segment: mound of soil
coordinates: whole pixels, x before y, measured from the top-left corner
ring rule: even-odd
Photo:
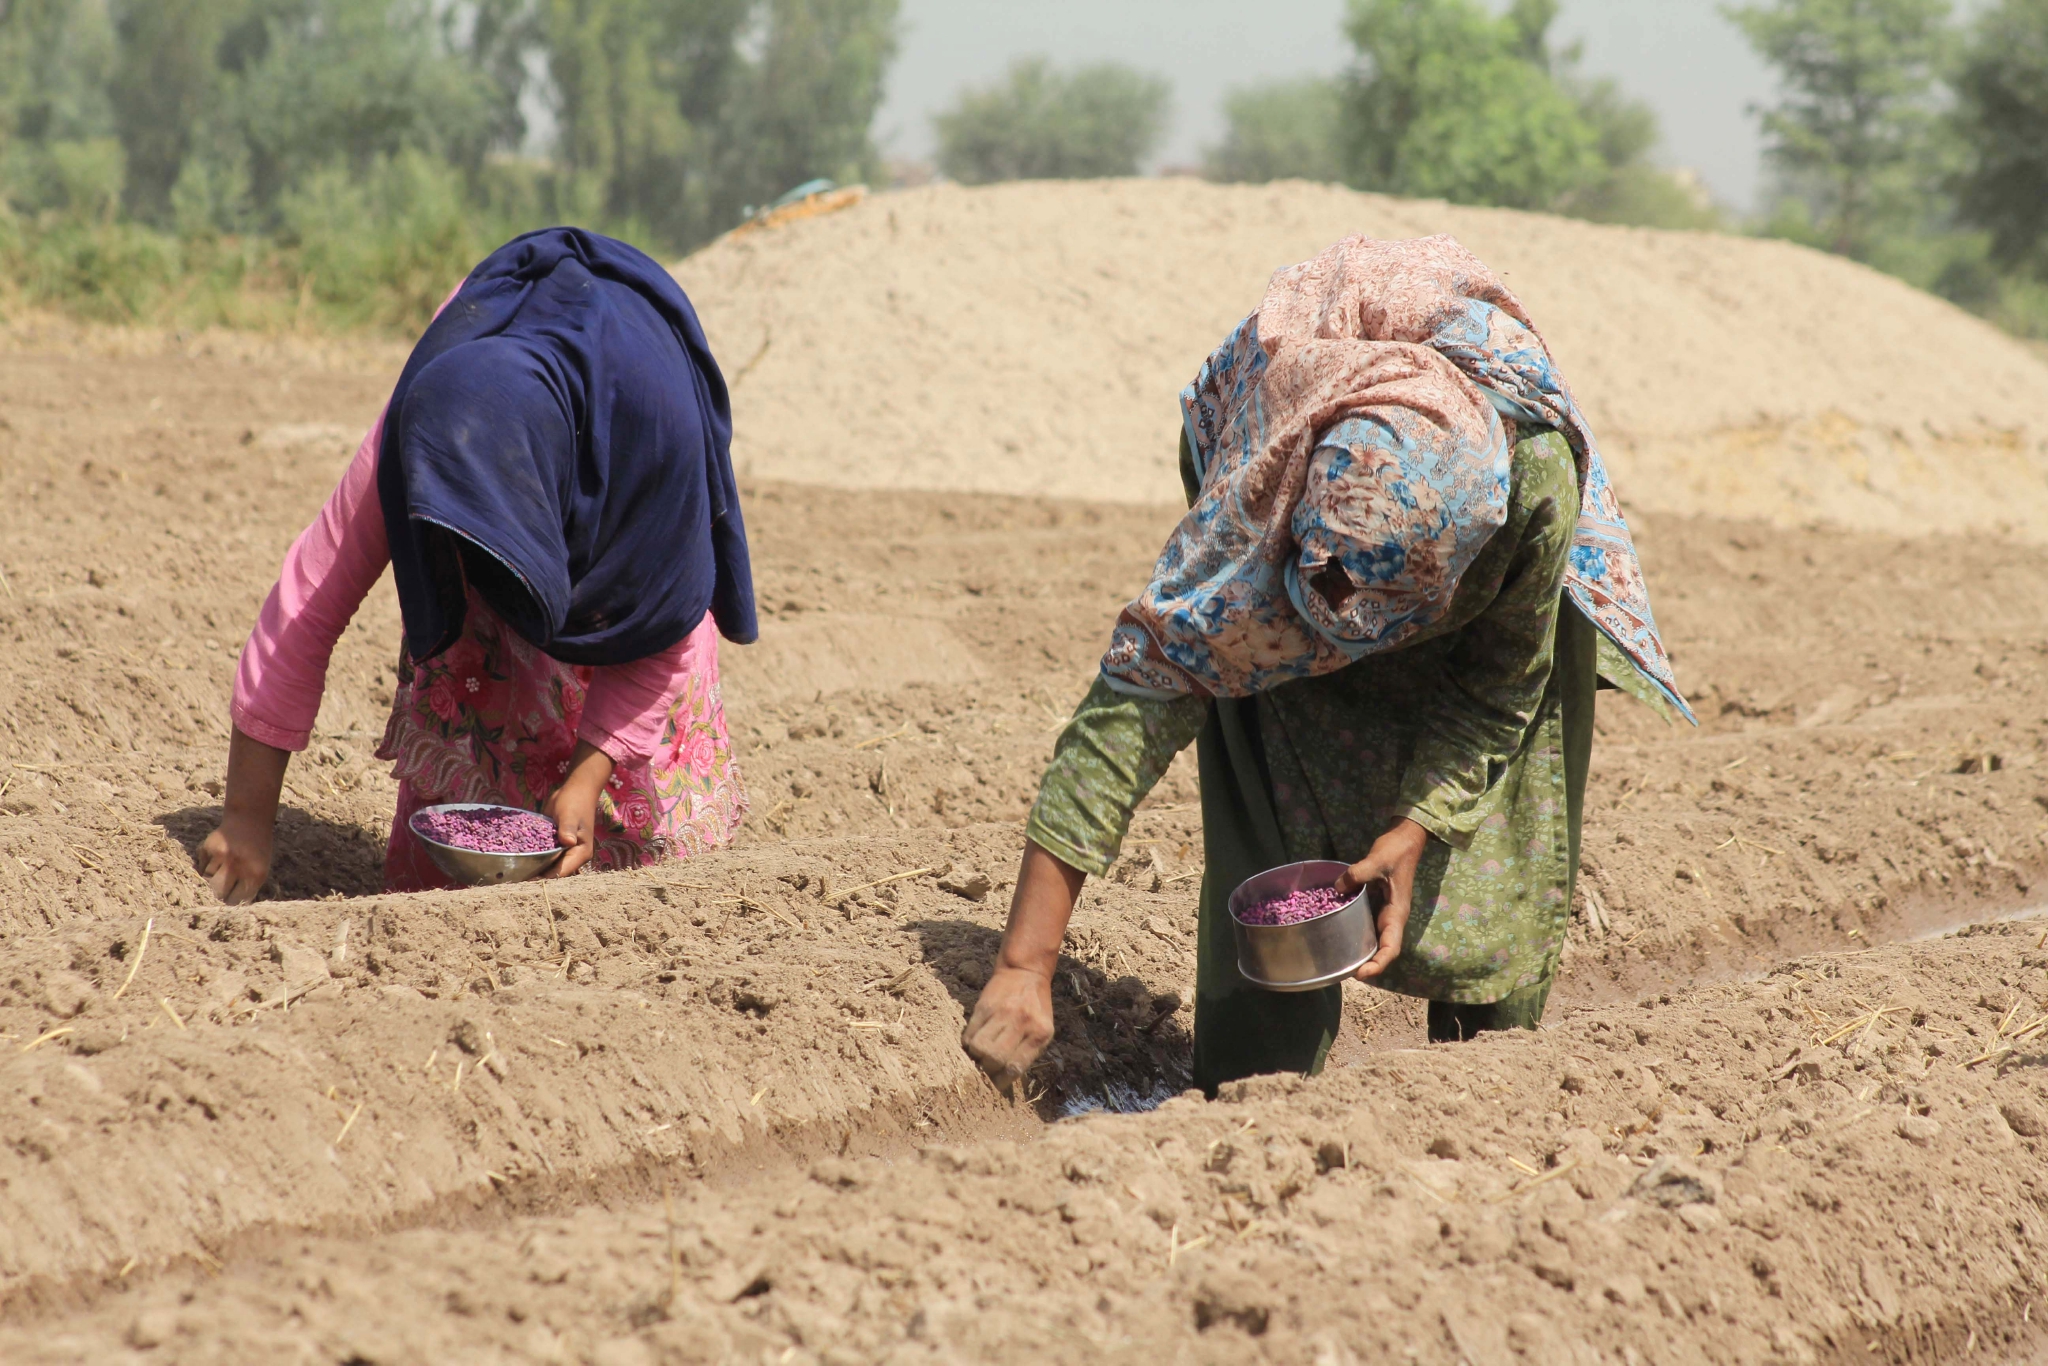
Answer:
[[[876,196],[837,214],[723,240],[676,266],[733,380],[738,457],[756,476],[850,487],[901,487],[1177,503],[1175,396],[1231,325],[1257,306],[1270,273],[1354,232],[1389,238],[1451,232],[1501,273],[1537,318],[1600,433],[1629,507],[1909,532],[2007,527],[2037,539],[2048,536],[2048,366],[2021,343],[1949,305],[1862,266],[1782,242],[1602,226],[1538,215],[1398,200],[1319,185],[1217,186],[1186,179],[928,188]]]

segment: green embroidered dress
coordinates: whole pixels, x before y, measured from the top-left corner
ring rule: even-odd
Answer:
[[[1182,747],[1198,741],[1204,824],[1194,1071],[1203,1088],[1256,1072],[1318,1069],[1338,1026],[1341,988],[1286,995],[1253,988],[1238,975],[1225,898],[1247,875],[1305,858],[1356,861],[1402,816],[1412,817],[1433,835],[1418,872],[1402,954],[1378,984],[1432,1001],[1432,1034],[1462,1008],[1457,1028],[1536,1024],[1556,968],[1570,906],[1592,729],[1593,694],[1601,674],[1647,701],[1655,691],[1560,592],[1580,502],[1568,443],[1547,429],[1514,444],[1508,519],[1465,572],[1446,618],[1405,648],[1242,700],[1148,699],[1118,693],[1098,679],[1060,736],[1026,829],[1030,839],[1072,866],[1100,876],[1114,863],[1133,811]],[[1183,479],[1194,484],[1184,446]]]

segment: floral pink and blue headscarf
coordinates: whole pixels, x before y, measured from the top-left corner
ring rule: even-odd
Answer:
[[[1581,510],[1563,588],[1573,602],[1689,720],[1653,617],[1641,569],[1590,428],[1520,303],[1482,262],[1447,235],[1392,243],[1352,236],[1308,262],[1276,272],[1260,309],[1225,338],[1181,399],[1201,494],[1168,540],[1148,588],[1120,616],[1101,670],[1112,687],[1142,695],[1248,696],[1294,679],[1329,673],[1366,655],[1394,650],[1426,634],[1448,612],[1463,572],[1506,519],[1510,485],[1509,422],[1557,428],[1566,438],[1580,469]],[[1335,567],[1353,588],[1340,609],[1309,585]]]

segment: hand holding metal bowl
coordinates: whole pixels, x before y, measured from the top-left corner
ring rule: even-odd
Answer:
[[[448,877],[465,885],[487,885],[522,881],[541,873],[559,860],[566,850],[554,841],[554,824],[533,812],[520,808],[484,803],[447,803],[422,808],[411,817],[411,832],[422,842],[435,865]],[[536,848],[544,825],[549,846]],[[503,838],[503,833],[516,829],[518,835],[531,838]],[[487,832],[478,839],[476,831]],[[477,844],[495,846],[480,849]]]
[[[1315,990],[1354,975],[1377,953],[1376,915],[1385,898],[1384,886],[1376,880],[1354,894],[1332,894],[1332,908],[1284,923],[1261,923],[1260,908],[1282,899],[1311,900],[1300,895],[1334,888],[1349,866],[1337,861],[1316,860],[1289,864],[1254,875],[1240,884],[1228,900],[1241,974],[1256,987],[1285,993]]]

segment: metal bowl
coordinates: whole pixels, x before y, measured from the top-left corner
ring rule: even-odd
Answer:
[[[422,815],[445,812],[511,812],[533,815],[524,809],[489,803],[445,803],[421,808],[408,821],[411,832],[425,847],[434,864],[452,880],[467,885],[490,885],[523,881],[545,871],[562,856],[564,848],[530,853],[501,853],[472,850],[438,841],[426,835],[415,822]]]
[[[1341,862],[1318,860],[1284,865],[1252,876],[1239,885],[1228,900],[1241,974],[1256,987],[1279,992],[1307,991],[1330,985],[1354,974],[1377,952],[1376,911],[1383,898],[1377,882],[1337,909],[1293,924],[1270,926],[1245,924],[1240,913],[1259,902],[1306,889],[1331,887],[1348,866]]]

